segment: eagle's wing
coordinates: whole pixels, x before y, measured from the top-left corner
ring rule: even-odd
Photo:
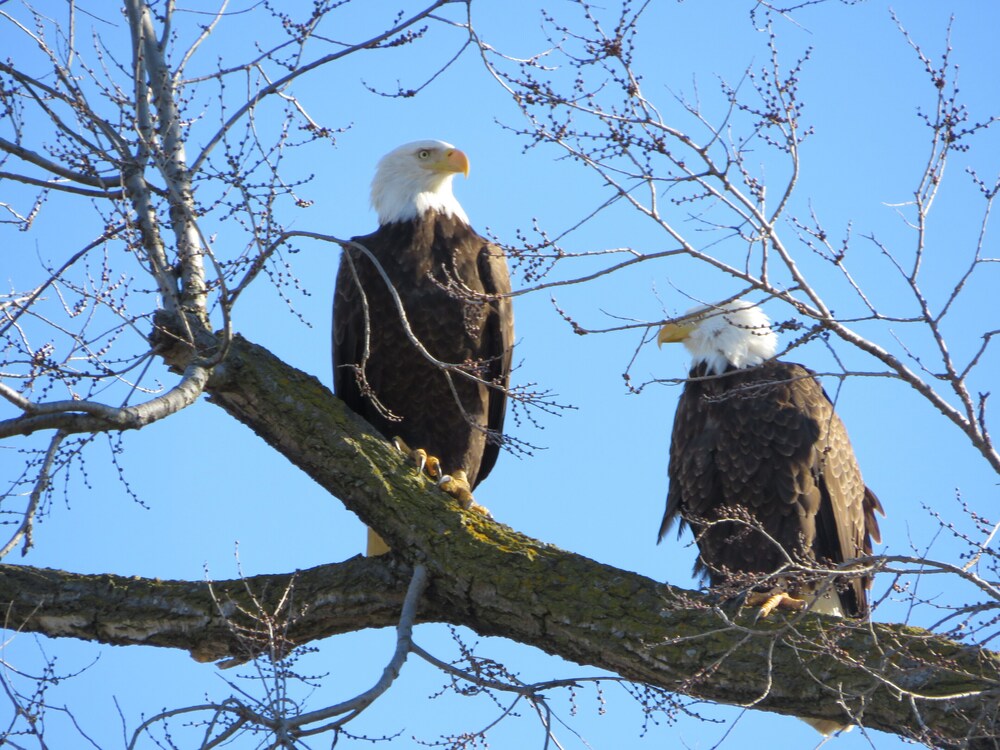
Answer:
[[[706,410],[699,408],[698,400],[700,396],[697,389],[685,384],[676,409],[671,439],[668,473],[669,482],[666,507],[658,533],[658,542],[662,540],[673,524],[678,521],[678,537],[687,525],[685,512],[701,515],[707,508],[690,506],[703,506],[698,500],[717,497],[719,492],[715,462],[717,431],[714,423],[708,423]]]
[[[813,373],[800,365],[775,361],[757,368],[732,371],[720,377],[694,377],[687,383],[677,407],[671,444],[667,504],[659,532],[661,539],[675,520],[690,524],[698,537],[700,553],[696,569],[718,585],[734,573],[768,573],[791,561],[835,564],[870,552],[871,537],[879,538],[874,514],[882,509],[874,495],[865,487],[845,430]],[[848,589],[842,609],[853,616],[866,613],[866,579],[856,579]],[[741,528],[741,522],[704,525],[734,513],[747,513],[748,523],[758,523],[772,541]]]
[[[354,364],[364,361],[365,345],[365,331],[370,327],[366,324],[362,291],[356,282],[354,265],[358,262],[346,248],[342,254],[336,282],[333,307],[332,348],[334,391],[354,412],[362,413],[363,401]],[[361,237],[355,239],[363,245],[367,238]]]
[[[500,440],[503,430],[514,341],[513,303],[509,295],[512,289],[505,255],[499,247],[484,240],[484,246],[480,249],[477,260],[478,270],[484,291],[487,295],[499,295],[489,303],[490,309],[484,326],[481,357],[485,365],[486,379],[498,386],[489,388],[487,416],[487,425],[490,435],[485,446],[477,480],[477,484],[487,476],[497,461],[501,445]]]
[[[810,378],[811,387],[808,391],[811,412],[819,425],[821,433],[814,456],[813,471],[821,492],[821,502],[816,521],[815,555],[818,559],[837,563],[870,554],[872,540],[881,541],[875,513],[883,510],[877,498],[865,485],[846,430],[827,395],[815,380]],[[871,578],[856,578],[840,593],[846,615],[865,616],[868,610],[866,590],[870,585]]]

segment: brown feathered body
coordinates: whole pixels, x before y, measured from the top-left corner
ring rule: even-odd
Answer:
[[[513,312],[508,295],[512,288],[503,252],[473,231],[461,218],[429,209],[421,217],[384,224],[374,234],[353,238],[371,253],[371,258],[356,248],[345,249],[337,277],[334,305],[333,344],[335,394],[387,438],[401,437],[411,448],[422,448],[439,458],[445,473],[464,469],[473,488],[485,478],[495,464],[500,447],[513,344]],[[430,356],[444,364],[458,366],[485,382],[474,382],[459,372],[448,372],[429,360],[411,340],[387,281],[397,293],[411,333]]]
[[[864,484],[845,428],[813,372],[798,364],[769,360],[755,367],[729,368],[720,375],[707,375],[703,361],[692,369],[677,408],[671,441],[667,505],[659,533],[661,539],[675,520],[693,529],[700,552],[695,569],[714,586],[738,581],[743,574],[771,574],[786,566],[788,561],[807,566],[831,566],[872,552],[872,539],[880,541],[875,512],[882,512],[878,499]],[[837,585],[842,612],[849,616],[861,617],[868,613],[867,591],[871,579],[864,577],[841,582]],[[785,578],[785,587],[792,595],[807,595],[816,582],[802,575]]]

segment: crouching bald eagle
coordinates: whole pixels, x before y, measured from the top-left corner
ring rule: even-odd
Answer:
[[[740,576],[762,577],[787,571],[789,575],[767,581],[768,588],[782,588],[789,596],[780,601],[797,606],[788,599],[824,589],[825,594],[811,603],[814,610],[840,616],[862,617],[868,614],[868,576],[833,582],[793,573],[794,567],[830,567],[872,552],[872,540],[881,541],[874,513],[883,511],[877,498],[864,484],[846,430],[813,372],[800,365],[774,360],[778,341],[763,310],[749,303],[740,301],[690,310],[682,320],[662,327],[657,343],[683,342],[692,355],[692,367],[677,407],[671,440],[667,505],[659,532],[660,541],[675,521],[692,527],[700,553],[694,569],[715,587],[736,582]]]
[[[434,469],[453,478],[451,494],[471,501],[471,492],[492,470],[500,449],[514,336],[509,273],[503,251],[473,231],[451,188],[455,174],[468,174],[469,163],[465,153],[442,141],[426,140],[406,144],[385,155],[378,164],[371,188],[371,202],[378,215],[379,227],[373,234],[352,238],[368,252],[348,246],[343,253],[337,277],[333,313],[333,358],[335,394],[389,440],[397,438],[429,457]],[[387,551],[383,542],[369,534],[369,555]]]
[[[801,365],[774,360],[778,341],[763,310],[745,301],[691,309],[681,321],[663,326],[657,343],[683,342],[692,355],[692,367],[677,407],[671,441],[667,503],[659,533],[660,541],[675,522],[692,527],[700,552],[694,569],[714,587],[739,591],[753,586],[765,616],[774,606],[804,607],[836,616],[865,617],[868,613],[869,576],[840,578],[808,573],[809,568],[831,568],[847,560],[871,554],[872,540],[881,541],[875,514],[884,512],[876,496],[865,486],[845,429],[814,373]],[[842,727],[836,722],[805,719],[825,735]]]

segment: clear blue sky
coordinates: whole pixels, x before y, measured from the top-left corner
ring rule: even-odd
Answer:
[[[127,449],[121,463],[137,504],[120,483],[104,437],[92,449],[86,484],[76,477],[43,519],[25,564],[80,571],[191,579],[286,571],[348,558],[362,551],[364,528],[341,505],[216,407],[202,402],[165,422],[122,438]],[[558,417],[540,415],[541,430],[522,420],[514,435],[543,447],[527,458],[505,455],[476,496],[501,521],[529,535],[615,566],[689,588],[694,552],[687,539],[654,545],[665,494],[668,437],[678,388],[653,385],[637,396],[626,393],[621,376],[639,342],[639,332],[579,337],[555,314],[548,290],[516,299],[518,383],[536,382],[576,408]],[[375,228],[367,194],[374,164],[388,149],[417,138],[442,138],[467,151],[472,174],[455,189],[475,227],[510,244],[535,220],[552,234],[567,229],[609,197],[598,178],[551,147],[524,151],[525,141],[503,126],[521,127],[520,113],[470,50],[413,100],[373,96],[363,84],[386,90],[414,87],[457,50],[460,35],[436,31],[424,46],[355,56],[295,83],[294,93],[319,124],[348,128],[333,146],[321,144],[288,153],[289,178],[314,176],[296,192],[314,204],[284,216],[293,227],[348,237]],[[888,3],[874,1],[854,6],[828,2],[774,23],[788,65],[809,46],[814,50],[800,77],[806,119],[817,131],[806,144],[794,213],[804,216],[811,205],[837,238],[853,223],[855,271],[883,305],[902,312],[909,304],[864,233],[907,248],[913,242],[893,204],[909,200],[926,159],[928,134],[915,112],[934,103],[923,68],[890,18]],[[882,524],[886,552],[952,559],[956,548],[922,506],[962,524],[955,493],[987,516],[997,508],[996,477],[950,424],[898,383],[861,378],[847,381],[837,400],[866,478],[888,509]],[[31,672],[43,654],[58,655],[60,672],[85,671],[51,691],[49,700],[71,706],[84,730],[104,749],[122,744],[120,710],[131,730],[142,715],[230,694],[223,680],[240,678],[172,651],[110,648],[17,635],[0,657]],[[766,34],[752,26],[747,12],[752,2],[689,2],[655,4],[643,17],[636,60],[647,96],[671,113],[675,94],[700,98],[710,116],[723,111],[719,80],[737,83],[747,68],[767,64]],[[619,687],[609,686],[603,715],[592,688],[579,691],[575,718],[563,698],[554,704],[573,729],[556,731],[567,747],[584,747],[573,730],[595,747],[754,747],[765,734],[775,750],[815,746],[819,735],[793,719],[707,704],[691,707],[709,723],[687,715],[643,727],[642,713]],[[304,244],[286,257],[303,290],[289,292],[296,315],[263,278],[237,308],[233,328],[329,385],[329,312],[338,252],[323,244]],[[691,263],[654,262],[588,285],[553,291],[559,305],[588,327],[615,326],[617,316],[654,322],[691,306],[678,290],[708,300],[726,297],[738,287]],[[934,61],[940,59],[949,15],[955,15],[951,41],[965,99],[975,119],[987,118],[998,100],[994,45],[1000,5],[970,0],[902,4],[899,18]],[[352,727],[368,737],[399,733],[398,748],[486,726],[498,711],[488,699],[429,698],[446,680],[413,659],[396,686]],[[330,639],[302,662],[303,672],[327,675],[307,699],[311,709],[341,700],[374,682],[392,648],[394,633],[383,630]],[[96,230],[73,235],[65,227],[93,221],[84,202],[64,221],[52,221],[55,204],[44,207],[35,235],[0,226],[3,283],[24,290],[45,278],[39,259],[59,263],[93,237]],[[978,219],[960,158],[949,169],[928,251],[929,295],[939,303],[957,259],[969,256]],[[482,38],[510,55],[528,55],[546,48],[537,4],[475,5],[474,21]],[[616,206],[565,239],[576,253],[626,245],[645,252],[671,247],[669,239],[639,216]],[[503,661],[525,681],[597,673],[504,641],[466,634],[483,655]],[[995,321],[995,277],[973,283],[950,331],[956,351],[968,351]],[[228,18],[196,58],[195,69],[210,70],[219,54],[232,61],[248,58],[265,22],[251,13]],[[645,346],[631,369],[635,381],[684,376],[688,360],[682,349]],[[542,731],[526,706],[489,735],[492,748],[542,747]],[[365,2],[324,33],[338,39],[359,40],[396,9]],[[80,39],[97,30],[113,52],[124,56],[129,33],[121,17],[93,6],[100,19],[80,14]],[[995,179],[1000,160],[997,135],[988,134],[969,159],[987,180]],[[894,736],[856,731],[835,740],[838,749],[902,747]],[[445,659],[456,656],[444,627],[420,627],[416,640]],[[14,60],[31,59],[32,44],[8,24],[0,24],[0,44]],[[821,370],[834,366],[821,344],[795,351],[795,359]],[[52,715],[50,746],[79,747],[67,722]],[[818,278],[832,308],[853,305],[836,279]],[[901,352],[894,334],[919,353],[925,345],[900,331],[863,331]],[[877,610],[876,619],[896,622],[908,614],[902,597]],[[545,7],[569,24],[582,22],[574,4],[558,1]],[[2,476],[18,471],[23,458],[14,450],[0,449]],[[203,125],[193,129],[196,144],[216,127],[208,106]],[[207,227],[223,241],[239,236],[231,223]],[[583,261],[558,269],[568,279],[594,267]],[[864,370],[873,365],[840,348],[837,353]],[[931,610],[913,615],[916,625],[934,621]],[[24,201],[25,193],[5,182],[3,192]],[[696,237],[697,224],[676,220]]]

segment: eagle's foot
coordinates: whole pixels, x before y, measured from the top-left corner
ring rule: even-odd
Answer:
[[[451,474],[447,474],[440,477],[438,481],[438,486],[445,492],[454,497],[463,508],[467,509],[471,508],[474,501],[470,485],[465,471],[460,469]]]
[[[767,618],[777,608],[801,611],[807,604],[806,600],[794,597],[782,591],[776,592],[752,592],[747,595],[745,602],[746,606],[760,606],[758,617]]]
[[[438,481],[438,486],[445,492],[455,498],[463,509],[470,510],[492,518],[488,509],[477,503],[474,499],[465,470],[459,469],[451,474],[442,476]]]
[[[417,467],[418,473],[423,474],[425,473],[432,478],[438,480],[441,476],[440,460],[437,457],[429,454],[422,448],[411,449],[401,437],[393,437],[393,444],[395,448],[409,458]]]
[[[439,481],[442,477],[442,471],[440,465],[440,461],[436,456],[428,455],[420,449],[426,456],[426,460],[424,469],[429,476]]]
[[[395,448],[411,460],[417,467],[418,473],[425,474],[435,480],[438,486],[445,492],[455,498],[463,509],[475,511],[492,519],[490,512],[483,506],[475,502],[467,475],[464,469],[459,469],[449,474],[443,474],[440,461],[436,456],[429,454],[422,448],[411,449],[401,437],[393,437],[392,442]]]

